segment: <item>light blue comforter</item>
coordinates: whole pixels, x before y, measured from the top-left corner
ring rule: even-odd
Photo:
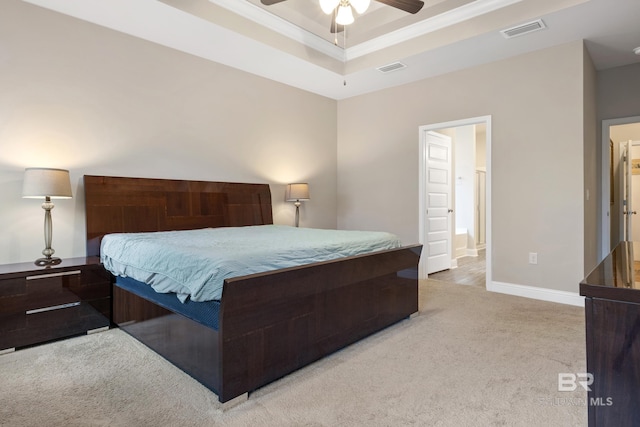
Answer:
[[[371,252],[399,247],[401,243],[395,235],[384,232],[329,230],[302,228],[274,225],[213,228],[193,230],[144,233],[118,233],[104,236],[101,245],[101,259],[105,267],[115,275],[129,277],[148,284],[161,293],[175,292],[183,303],[188,298],[194,301],[221,300],[224,279]]]

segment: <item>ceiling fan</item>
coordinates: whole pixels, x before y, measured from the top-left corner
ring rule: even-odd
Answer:
[[[370,0],[318,0],[323,11],[327,14],[333,14],[330,31],[333,33],[344,31],[344,26],[354,22],[353,13],[354,8],[358,14],[364,13],[370,4]],[[374,0],[386,5],[414,14],[421,10],[424,5],[423,0]],[[261,3],[267,6],[279,3],[286,0],[261,0]]]

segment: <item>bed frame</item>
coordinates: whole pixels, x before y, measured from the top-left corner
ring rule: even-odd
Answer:
[[[221,403],[248,397],[249,392],[416,313],[418,309],[417,267],[422,245],[414,245],[374,253],[240,277],[225,280],[219,314],[219,330],[212,329],[113,285],[112,322],[158,353],[216,393]],[[269,184],[253,184],[94,176],[84,176],[86,211],[87,255],[99,255],[100,240],[106,233],[159,231],[213,227],[272,224],[271,197]]]

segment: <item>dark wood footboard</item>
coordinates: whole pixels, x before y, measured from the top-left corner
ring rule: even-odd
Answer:
[[[222,403],[260,387],[405,318],[418,311],[417,265],[422,247],[418,245],[303,266],[229,279],[225,282],[220,313],[220,330],[216,331],[173,313],[127,291],[114,287],[114,322],[124,330],[180,368],[217,394]]]
[[[221,346],[220,367],[222,378],[219,399],[224,402],[266,384],[407,317],[418,311],[417,267],[422,246],[418,245],[282,270],[230,279],[225,282],[220,315]]]

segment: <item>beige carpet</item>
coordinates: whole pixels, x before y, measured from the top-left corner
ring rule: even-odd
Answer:
[[[223,413],[215,395],[120,330],[114,330],[40,346],[0,356],[0,425],[17,426],[421,426],[585,426],[587,413],[585,392],[558,392],[558,374],[585,372],[584,314],[580,308],[491,293],[475,287],[430,280],[420,283],[420,316],[400,323],[252,393],[249,400]]]

